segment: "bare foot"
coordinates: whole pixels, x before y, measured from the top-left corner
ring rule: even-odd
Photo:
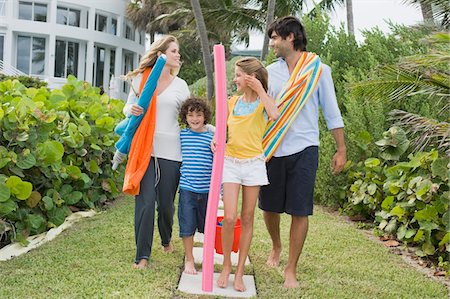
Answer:
[[[268,265],[270,267],[275,268],[279,266],[280,260],[281,248],[277,249],[276,248],[272,248],[271,252],[267,260],[266,265]]]
[[[293,273],[289,271],[285,271],[284,274],[285,280],[283,286],[286,288],[297,288],[299,287],[299,283],[296,278],[296,274],[295,272]]]
[[[164,253],[172,253],[174,251],[172,241],[171,243],[171,240],[167,246],[163,246],[163,249]]]
[[[148,260],[144,259],[141,259],[138,263],[134,263],[133,266],[134,269],[145,269],[148,265]]]
[[[228,284],[229,274],[230,276],[231,270],[232,269],[224,267],[217,281],[217,286],[221,288],[227,288]]]
[[[197,272],[195,268],[194,261],[186,261],[185,264],[184,269],[184,273],[192,275],[196,275],[197,273]]]
[[[234,284],[234,289],[239,292],[245,292],[246,290],[246,288],[243,281],[243,275],[239,274],[235,274]]]

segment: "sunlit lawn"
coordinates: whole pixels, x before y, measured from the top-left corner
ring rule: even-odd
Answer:
[[[78,223],[51,242],[22,256],[6,262],[0,262],[0,298],[194,298],[194,296],[176,291],[183,264],[182,244],[178,236],[178,224],[175,216],[174,235],[174,243],[176,250],[173,254],[164,254],[161,249],[159,236],[156,231],[150,269],[139,271],[131,269],[134,253],[133,216],[133,200],[128,198],[117,201],[111,209]],[[287,259],[287,246],[283,253],[280,268],[272,269],[265,266],[266,257],[270,249],[270,241],[263,222],[261,211],[257,212],[255,220],[255,232],[250,257],[252,265],[247,269],[247,273],[255,275],[258,298],[448,298],[448,292],[445,286],[426,277],[404,263],[400,257],[389,253],[387,248],[370,240],[360,231],[340,218],[329,214],[321,209],[316,209],[315,214],[311,219],[309,235],[300,262],[298,276],[301,282],[301,289],[287,290],[282,287],[282,271]],[[289,222],[288,217],[282,217],[283,235],[287,239]],[[286,239],[282,241],[287,245]]]

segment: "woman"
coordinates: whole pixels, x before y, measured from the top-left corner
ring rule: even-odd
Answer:
[[[136,104],[143,85],[141,83],[143,76],[149,68],[153,67],[159,55],[165,54],[167,58],[156,88],[156,123],[154,131],[151,158],[146,171],[140,182],[140,193],[135,196],[135,228],[136,256],[133,268],[142,269],[148,265],[152,247],[155,212],[155,202],[157,203],[158,219],[158,228],[164,252],[173,252],[171,239],[174,211],[174,200],[179,181],[181,160],[180,131],[178,120],[178,113],[182,104],[191,95],[186,82],[176,76],[181,65],[178,41],[175,37],[168,35],[152,44],[149,52],[141,60],[139,67],[126,76],[132,80],[132,87],[124,110],[125,116],[133,115],[138,116],[143,113],[143,108]]]

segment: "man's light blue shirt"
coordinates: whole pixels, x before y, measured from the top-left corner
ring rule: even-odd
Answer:
[[[274,154],[275,157],[279,157],[291,155],[299,152],[310,146],[319,146],[319,106],[322,108],[328,129],[343,128],[344,124],[341,115],[337,102],[334,86],[331,74],[331,67],[322,63],[322,73],[315,89],[307,102],[288,130],[282,142]],[[276,97],[290,77],[287,63],[281,58],[267,67],[269,78],[269,95],[275,99]]]

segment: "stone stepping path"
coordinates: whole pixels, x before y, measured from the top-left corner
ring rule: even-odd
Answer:
[[[221,288],[217,287],[216,282],[220,274],[221,273],[214,273],[213,280],[213,290],[210,292],[204,292],[202,289],[202,274],[200,271],[195,275],[190,275],[183,272],[179,281],[178,290],[190,294],[206,295],[239,298],[247,298],[256,296],[256,290],[255,281],[253,275],[244,275],[243,279],[247,290],[244,292],[239,292],[234,289],[232,283],[234,279],[234,274],[230,274],[229,281],[227,288]],[[196,264],[203,262],[203,247],[194,247],[193,253]],[[214,265],[222,265],[223,260],[223,256],[214,252]],[[204,235],[197,232],[194,236],[194,242],[199,243],[203,243]],[[238,253],[231,252],[232,265],[236,267],[238,259]],[[223,211],[219,205],[218,216],[223,216]],[[247,256],[245,266],[250,265],[250,262]]]

